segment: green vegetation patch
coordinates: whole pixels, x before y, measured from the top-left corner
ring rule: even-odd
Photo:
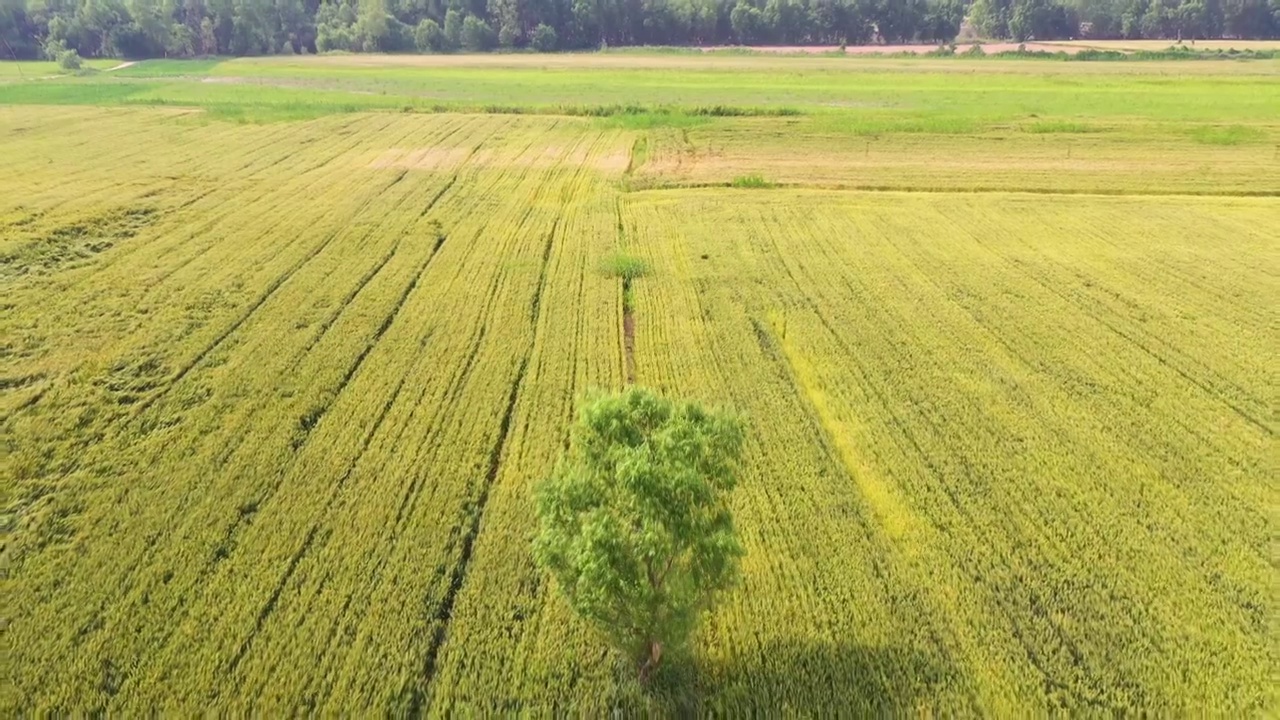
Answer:
[[[1189,132],[1190,137],[1196,142],[1201,144],[1231,146],[1265,141],[1268,135],[1260,128],[1241,125],[1231,125],[1227,126],[1202,126],[1192,128]]]
[[[735,177],[730,183],[731,187],[742,189],[767,189],[775,187],[774,183],[767,180],[760,174],[749,174]]]
[[[159,85],[140,82],[122,82],[96,77],[92,78],[78,78],[53,81],[34,81],[0,84],[0,104],[107,105],[125,104],[140,94],[156,89]]]
[[[208,75],[219,65],[223,63],[223,59],[217,58],[196,59],[150,60],[140,61],[128,66],[111,72],[116,75],[123,77],[140,77],[144,78],[161,77],[204,76]]]
[[[602,273],[611,277],[616,277],[628,282],[644,276],[650,271],[646,262],[641,257],[618,251],[604,257],[599,264],[599,268]]]
[[[1032,134],[1089,134],[1106,132],[1107,128],[1095,124],[1075,121],[1059,120],[1039,120],[1018,126],[1021,131]]]

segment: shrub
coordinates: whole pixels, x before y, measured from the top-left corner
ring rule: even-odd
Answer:
[[[66,49],[58,52],[56,60],[60,69],[70,71],[80,70],[82,66],[82,60],[76,49]]]
[[[769,182],[762,176],[758,174],[751,174],[742,176],[735,177],[731,183],[731,187],[746,189],[765,189],[774,187],[773,183]]]
[[[600,266],[601,271],[607,275],[620,278],[628,282],[646,275],[648,271],[647,265],[641,258],[621,252],[616,252],[602,259]]]

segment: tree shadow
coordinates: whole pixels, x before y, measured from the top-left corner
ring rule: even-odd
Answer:
[[[979,710],[972,706],[966,682],[945,657],[926,654],[913,648],[789,640],[751,647],[723,662],[700,661],[687,657],[672,658],[648,689],[649,702],[664,712],[680,715],[763,713],[767,714],[838,715],[975,714]]]

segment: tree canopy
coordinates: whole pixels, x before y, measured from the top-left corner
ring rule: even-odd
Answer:
[[[33,58],[71,49],[86,57],[182,57],[202,55],[253,55],[341,50],[363,52],[446,52],[497,47],[555,50],[632,45],[801,44],[817,45],[949,41],[957,35],[966,16],[982,37],[1044,40],[1069,37],[1155,39],[1222,37],[1280,38],[1280,0],[0,0],[0,52],[6,57]]]
[[[736,580],[741,549],[726,500],[736,483],[736,472],[744,436],[742,423],[731,414],[709,411],[695,403],[671,401],[644,389],[632,388],[620,394],[600,396],[585,402],[572,432],[570,449],[553,476],[538,485],[535,492],[541,531],[535,543],[535,558],[552,573],[570,605],[636,662],[642,682],[647,679],[668,651],[683,646],[702,612]]]

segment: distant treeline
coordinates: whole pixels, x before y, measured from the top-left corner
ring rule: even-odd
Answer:
[[[544,51],[598,48],[602,46],[752,44],[821,45],[918,42],[947,43],[964,30],[991,39],[1124,38],[1128,39],[1273,38],[1280,36],[1280,0],[0,0],[0,56],[29,59],[75,53],[85,57],[182,57],[202,55],[252,55],[342,50],[358,52],[445,52],[519,48]]]

